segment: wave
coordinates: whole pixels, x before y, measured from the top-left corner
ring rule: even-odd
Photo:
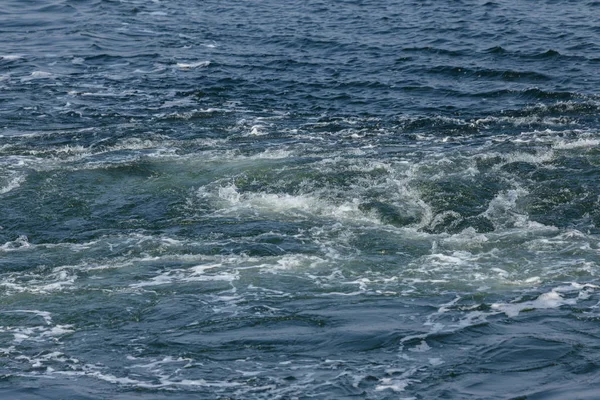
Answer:
[[[460,66],[436,66],[428,69],[428,73],[446,75],[450,77],[462,77],[474,79],[496,79],[504,81],[523,81],[528,82],[549,81],[553,78],[545,74],[533,71],[497,70],[499,69],[477,69]]]

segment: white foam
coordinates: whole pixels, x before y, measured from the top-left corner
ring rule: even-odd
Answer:
[[[517,303],[496,303],[492,304],[492,309],[504,312],[509,317],[514,317],[518,316],[520,312],[538,309],[548,309],[557,308],[564,305],[572,305],[576,304],[577,300],[573,298],[569,299],[564,299],[556,289],[549,292],[541,294],[539,297],[534,300]]]
[[[142,368],[147,369],[153,371],[160,371],[160,367],[165,365],[174,364],[179,366],[179,368],[191,368],[194,364],[193,359],[189,358],[185,358],[181,357],[175,358],[171,356],[167,356],[162,359],[153,361],[143,364],[135,364],[130,367],[133,368]],[[141,360],[133,356],[128,355],[127,358],[129,360]]]
[[[152,383],[145,381],[131,378],[127,376],[122,377],[118,377],[112,374],[101,371],[99,367],[92,365],[82,365],[76,370],[56,370],[49,371],[50,373],[69,376],[82,376],[91,377],[111,383],[126,386],[150,389],[181,387],[201,387],[224,388],[239,387],[243,383],[222,381],[208,381],[204,379],[183,379],[179,380],[169,379],[165,376],[159,376],[159,383]]]
[[[31,245],[28,240],[27,236],[23,235],[20,235],[16,240],[7,242],[0,246],[0,250],[5,251],[11,251],[27,249],[31,247]]]
[[[596,139],[580,139],[573,141],[560,141],[556,143],[553,147],[556,149],[573,149],[586,148],[593,149],[600,145],[600,140]]]
[[[325,259],[315,256],[311,256],[299,254],[289,254],[277,259],[269,260],[269,263],[262,263],[254,267],[264,272],[277,273],[281,271],[288,271],[290,270],[297,271],[304,268],[312,268],[326,263]]]
[[[49,72],[43,71],[33,71],[29,77],[25,77],[20,80],[24,82],[36,79],[45,79],[52,78],[53,74]]]
[[[53,269],[51,273],[47,274],[40,274],[36,272],[24,273],[13,273],[5,274],[0,282],[0,287],[5,287],[9,292],[43,294],[58,291],[62,291],[73,286],[74,283],[78,276],[67,267],[58,267]]]
[[[405,391],[406,387],[410,385],[411,381],[407,379],[400,379],[382,378],[379,383],[374,390],[378,391],[391,390],[395,392],[401,392]]]
[[[465,315],[461,317],[457,323],[453,325],[454,328],[461,329],[472,326],[484,323],[486,322],[488,316],[490,316],[490,313],[481,311],[469,311]],[[476,305],[473,307],[477,307],[480,305]]]
[[[58,362],[66,364],[69,364],[70,367],[74,367],[79,363],[79,359],[72,358],[67,356],[63,353],[58,351],[54,351],[49,353],[40,355],[36,357],[28,357],[24,355],[17,356],[16,359],[25,360],[30,363],[32,368],[37,368],[35,369],[43,368],[45,363],[52,362]],[[55,371],[53,368],[46,366],[46,373],[51,373]]]
[[[117,377],[113,375],[103,373],[99,371],[81,370],[71,371],[67,371],[63,370],[59,371],[52,370],[47,372],[50,373],[69,376],[87,376],[92,377],[111,383],[119,384],[124,385],[131,385],[135,386],[152,388],[155,387],[161,387],[158,385],[150,385],[146,384],[142,381],[137,380],[126,377]]]
[[[447,266],[458,267],[466,265],[473,257],[471,253],[464,251],[455,251],[451,255],[440,253],[433,254],[425,257],[426,260],[433,266]]]
[[[292,151],[279,148],[280,149],[268,149],[263,151],[247,158],[254,159],[282,159],[290,157],[293,154]]]
[[[31,313],[39,316],[43,318],[44,322],[48,325],[52,324],[52,320],[51,313],[49,312],[37,310],[11,310],[9,311],[5,311],[5,313]]]
[[[265,130],[265,126],[263,125],[253,125],[250,130],[249,135],[252,136],[261,136],[269,134],[267,133],[269,132]]]
[[[471,126],[486,126],[486,124],[495,124],[499,123],[510,124],[518,127],[521,126],[530,126],[534,124],[542,124],[547,126],[550,125],[556,126],[573,125],[577,122],[564,118],[550,117],[533,114],[531,115],[516,117],[509,116],[505,117],[498,117],[490,116],[472,121]]]
[[[42,325],[24,326],[0,326],[0,332],[8,333],[13,335],[13,342],[15,346],[17,346],[26,341],[39,342],[47,342],[49,338],[54,342],[59,342],[60,337],[66,334],[74,332],[73,325],[52,325],[52,318],[50,313],[48,312],[36,310],[10,310],[3,313],[27,313],[36,315],[42,317],[44,324]],[[18,357],[29,359],[25,356],[22,355]],[[16,351],[14,346],[11,348]]]
[[[564,293],[566,292],[581,291],[586,292],[586,295],[595,290],[600,288],[600,286],[592,284],[586,283],[587,284],[582,284],[575,282],[573,282],[568,285],[560,286],[553,289],[553,291]]]
[[[198,62],[182,63],[177,63],[176,66],[181,70],[188,70],[197,68],[206,67],[210,65],[210,61],[196,61]]]
[[[185,268],[169,269],[147,280],[130,284],[130,288],[142,288],[188,282],[222,281],[231,283],[240,279],[241,272],[245,270],[258,270],[265,273],[278,273],[283,270],[297,270],[301,268],[312,268],[326,262],[321,257],[293,254],[280,257],[250,257],[242,255],[238,256],[227,256],[181,255],[169,255],[161,257],[147,258],[137,258],[122,264],[111,265],[110,268],[118,268],[142,262],[152,262],[159,265],[159,261],[174,260],[186,262],[194,262],[201,261],[201,264]],[[260,288],[261,291],[265,291],[278,296],[287,296],[286,293],[269,289]],[[98,266],[86,266],[84,270],[88,271],[102,268]],[[221,301],[225,298],[220,296]]]
[[[417,345],[412,348],[408,349],[409,351],[414,352],[426,352],[430,350],[431,350],[431,348],[427,343],[425,340],[422,340],[420,344]]]
[[[206,273],[209,271],[222,266],[222,264],[215,264],[213,265],[202,265],[185,269],[174,269],[167,271],[152,278],[148,281],[145,281],[128,285],[133,288],[140,288],[150,286],[157,286],[175,283],[176,282],[218,281],[232,282],[239,279],[239,272],[235,270],[233,271],[219,271],[215,273]]]
[[[444,364],[445,362],[440,358],[429,358],[429,361],[430,365],[434,366],[438,366]]]
[[[61,336],[70,333],[75,332],[74,328],[73,330],[73,325],[56,325],[49,330],[42,332],[41,336]]]
[[[33,333],[33,329],[23,328],[17,328],[13,333],[13,343],[17,344],[21,344],[24,341],[30,338],[31,333]],[[1,327],[0,330],[1,332]]]
[[[304,218],[309,215],[313,215],[342,220],[350,220],[381,224],[378,219],[363,213],[359,208],[360,203],[357,198],[339,203],[335,203],[310,194],[291,195],[286,193],[281,194],[260,192],[252,192],[240,193],[235,183],[218,187],[218,198],[226,203],[221,203],[220,207],[227,212],[237,213],[244,210],[257,211],[264,213],[270,213],[283,214],[289,217]],[[210,196],[204,187],[197,192],[201,197]]]
[[[138,74],[143,74],[145,75],[159,73],[164,71],[167,70],[168,66],[166,65],[160,64],[156,63],[158,64],[154,64],[154,68],[150,69],[140,69],[138,68],[133,71],[133,73]]]
[[[552,226],[548,226],[534,221],[530,221],[527,215],[519,212],[518,200],[526,196],[530,192],[520,187],[500,192],[496,197],[491,200],[486,211],[481,214],[489,219],[496,229],[502,228],[506,229],[515,228],[526,228],[532,230],[557,230],[558,228]]]
[[[458,233],[446,238],[442,238],[442,243],[445,245],[449,245],[455,248],[460,248],[464,246],[473,247],[477,248],[489,242],[490,238],[485,234],[479,233],[472,227],[469,227]]]
[[[178,381],[171,380],[161,379],[161,385],[158,387],[181,386],[185,386],[216,387],[221,387],[221,388],[242,386],[242,383],[236,382],[228,382],[224,381],[210,382],[203,379],[189,380],[191,379],[185,379]]]
[[[24,55],[20,54],[9,54],[5,55],[0,55],[0,59],[3,60],[10,61],[14,61],[20,59],[24,57]]]
[[[78,95],[86,97],[92,97],[117,98],[121,97],[126,93],[121,93],[113,91],[106,91],[104,92],[85,92],[77,93]]]
[[[515,152],[507,154],[502,154],[501,156],[507,163],[522,162],[533,164],[540,164],[547,163],[553,160],[555,157],[554,151],[550,150],[551,151],[545,151],[532,154],[527,152]]]
[[[37,170],[52,170],[58,168],[65,168],[77,170],[104,168],[108,165],[135,161],[141,157],[140,151],[144,151],[144,156],[151,157],[172,158],[177,151],[176,144],[162,138],[150,139],[134,138],[125,139],[113,145],[103,147],[100,141],[90,148],[79,145],[70,145],[51,147],[38,150],[28,150],[28,154],[35,157],[29,158],[20,157],[25,163]],[[71,164],[78,161],[84,161],[83,163]],[[38,159],[42,156],[43,160]]]
[[[222,199],[227,201],[233,204],[239,204],[241,199],[241,195],[238,191],[236,185],[232,184],[231,185],[223,186],[219,187],[218,192],[218,196]]]

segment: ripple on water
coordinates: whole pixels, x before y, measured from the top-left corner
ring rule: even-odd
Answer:
[[[546,3],[533,12],[529,3],[493,1],[483,4],[393,1],[386,5],[364,2],[331,4],[269,1],[229,5],[208,0],[195,9],[172,2],[127,0],[36,4],[6,0],[0,19],[3,40],[0,47],[0,348],[3,364],[0,396],[15,398],[282,398],[593,398],[597,385],[598,260],[600,215],[597,145],[600,141],[597,63],[598,30],[588,23],[597,3]]]

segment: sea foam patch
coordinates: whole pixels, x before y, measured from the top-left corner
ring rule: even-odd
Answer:
[[[364,213],[359,208],[360,204],[358,199],[340,202],[310,194],[300,194],[294,195],[285,193],[251,192],[241,192],[235,184],[231,184],[217,187],[217,193],[208,191],[204,188],[199,189],[198,195],[205,198],[210,198],[217,201],[220,209],[228,213],[238,213],[246,211],[257,212],[264,214],[279,214],[287,218],[306,218],[310,216],[318,216],[335,219],[353,220],[379,224],[379,220]]]
[[[591,284],[585,284],[573,283],[570,285],[560,286],[555,288],[548,292],[540,294],[536,299],[525,301],[516,301],[509,303],[495,303],[491,305],[492,309],[502,312],[509,317],[516,317],[522,312],[547,309],[553,309],[567,305],[571,306],[577,304],[578,300],[582,299],[586,299],[599,287]],[[576,293],[576,297],[572,295]]]

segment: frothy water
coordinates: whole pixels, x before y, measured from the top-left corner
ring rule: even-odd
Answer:
[[[0,47],[0,320],[0,395],[9,398],[151,398],[407,398],[595,398],[599,385],[596,324],[599,318],[600,204],[598,63],[598,30],[589,21],[598,4],[532,6],[507,2],[437,4],[396,1],[384,6],[370,2],[181,5],[158,1],[74,2],[60,0],[49,5],[9,2],[0,18],[4,40]]]

